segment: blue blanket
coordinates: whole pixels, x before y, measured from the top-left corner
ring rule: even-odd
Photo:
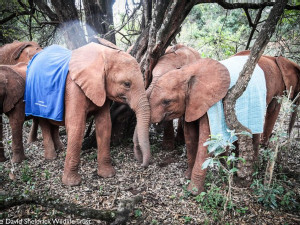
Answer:
[[[57,121],[62,121],[64,113],[64,98],[66,77],[67,77],[71,55],[71,51],[58,45],[53,45],[46,48],[42,51],[36,54],[29,63],[27,69],[25,92],[24,98],[25,104],[25,112],[26,116],[31,115],[51,119]]]
[[[241,97],[237,99],[236,106],[235,108],[237,117],[241,124],[250,129],[253,135],[254,134],[262,133],[263,131],[264,118],[266,109],[266,85],[264,73],[262,69],[257,65],[254,71],[251,79],[245,91]],[[224,141],[228,141],[233,142],[237,140],[236,136],[232,137],[228,131],[228,128],[226,124],[224,114],[222,101],[219,101],[208,110],[208,115],[210,126],[211,135],[215,136],[218,135],[222,135]],[[236,56],[219,62],[229,70],[231,79],[230,88],[235,84],[243,67],[247,60],[249,56]]]

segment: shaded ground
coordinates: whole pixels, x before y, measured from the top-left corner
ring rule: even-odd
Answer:
[[[40,195],[47,193],[51,195],[57,195],[66,202],[70,202],[96,209],[117,209],[120,200],[137,195],[143,196],[143,201],[136,206],[127,224],[268,224],[300,224],[299,206],[295,208],[299,199],[300,187],[299,174],[299,144],[294,144],[289,151],[284,152],[280,158],[281,164],[277,167],[276,180],[286,191],[291,191],[292,195],[287,200],[287,204],[281,204],[282,200],[285,200],[283,194],[276,197],[278,209],[270,209],[257,202],[257,195],[250,189],[233,187],[233,207],[223,216],[223,207],[220,199],[224,199],[227,186],[225,176],[219,176],[217,172],[210,170],[206,182],[206,189],[211,192],[204,198],[196,198],[190,195],[185,189],[188,183],[184,178],[183,174],[187,166],[184,146],[178,146],[174,152],[161,151],[160,142],[160,136],[151,135],[152,151],[153,156],[151,165],[146,169],[141,168],[138,163],[134,160],[131,141],[121,147],[112,147],[111,151],[114,165],[117,171],[116,177],[104,179],[97,176],[96,148],[81,152],[81,160],[80,173],[82,177],[82,185],[77,187],[68,187],[62,184],[61,179],[64,164],[65,150],[60,152],[57,159],[53,161],[45,161],[43,155],[43,148],[40,133],[39,141],[31,145],[25,144],[27,159],[24,163],[14,165],[15,180],[9,180],[9,172],[12,168],[10,161],[0,164],[0,191],[9,192]],[[42,219],[65,218],[82,219],[72,215],[67,215],[55,210],[35,205],[20,205],[0,212],[0,218],[21,219],[19,218]],[[95,220],[81,221],[79,220],[75,223],[104,224],[104,222]],[[29,126],[27,123],[24,130],[24,137],[28,132]],[[5,132],[4,137],[10,139],[10,133]],[[66,145],[66,136],[62,135],[62,140]],[[255,175],[257,180],[262,179],[260,175]],[[71,224],[66,221],[60,224]],[[8,151],[5,152],[9,158]]]

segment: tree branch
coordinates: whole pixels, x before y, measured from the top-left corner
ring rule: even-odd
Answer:
[[[4,210],[15,206],[24,205],[22,204],[38,205],[49,208],[53,208],[59,211],[68,214],[72,214],[84,218],[96,219],[105,221],[110,222],[113,224],[124,224],[129,220],[129,215],[132,211],[136,204],[142,201],[142,196],[136,196],[132,198],[121,201],[118,207],[118,210],[97,210],[90,208],[85,208],[73,203],[64,202],[57,196],[53,196],[33,195],[26,196],[22,194],[16,195],[11,194],[6,194],[0,193],[0,210]]]
[[[23,12],[13,13],[5,18],[4,17],[1,21],[0,19],[0,24],[3,24],[17,17],[24,15],[28,15],[32,14],[28,11],[21,11]]]
[[[239,77],[235,85],[232,86],[229,90],[223,101],[224,105],[224,109],[225,119],[229,129],[233,130],[237,133],[241,133],[242,131],[246,131],[251,132],[248,128],[244,127],[238,120],[235,111],[235,107],[237,99],[241,96],[246,89],[249,82],[252,76],[255,67],[259,59],[263,53],[265,48],[276,28],[277,23],[279,20],[283,12],[288,0],[277,0],[269,15],[267,20],[264,24],[251,50],[250,55],[247,61],[239,75]],[[252,139],[245,135],[238,135],[239,141],[239,157],[242,157],[246,161],[245,164],[239,162],[237,166],[239,170],[238,170],[237,174],[240,179],[240,183],[244,186],[248,186],[251,182],[252,178],[253,166],[253,148]]]
[[[233,9],[244,8],[253,9],[257,9],[268,6],[273,6],[276,4],[273,2],[253,3],[229,3],[224,0],[196,0],[196,3],[194,4],[209,3],[216,3],[223,7],[225,9]],[[285,9],[292,10],[300,10],[300,5],[288,5],[288,3],[285,7]]]
[[[257,14],[254,22],[253,23],[249,14],[248,9],[246,10],[244,9],[249,22],[249,26],[253,28],[252,29],[247,42],[246,49],[246,50],[249,49],[250,44],[252,39],[255,32],[256,30],[257,32],[257,26],[259,23],[259,21],[261,17],[264,7],[262,8],[260,8],[258,13]]]

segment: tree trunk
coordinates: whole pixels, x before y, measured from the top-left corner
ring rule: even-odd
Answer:
[[[142,28],[143,30],[130,52],[131,55],[135,57],[140,64],[140,67],[144,77],[145,87],[146,89],[152,81],[152,71],[161,55],[163,55],[165,51],[180,30],[181,25],[188,14],[194,5],[195,0],[158,0],[154,1],[142,0],[143,11]],[[118,124],[120,130],[128,124],[126,118],[122,123]],[[121,114],[116,117],[122,117]],[[114,136],[113,132],[111,136]],[[133,136],[133,133],[129,134]]]
[[[138,39],[130,53],[135,57],[140,64],[141,70],[144,75],[145,87],[147,88],[151,82],[152,78],[152,71],[156,64],[160,56],[163,55],[166,49],[170,44],[180,30],[181,25],[184,20],[194,5],[195,0],[184,0],[178,1],[162,0],[158,0],[153,4],[151,16],[151,21],[149,21],[149,4],[143,2],[144,12],[145,29]]]
[[[256,41],[251,49],[250,55],[243,69],[240,74],[238,79],[236,83],[228,92],[224,99],[224,110],[226,122],[229,128],[237,133],[244,131],[251,131],[242,125],[237,119],[235,112],[235,108],[236,100],[242,95],[246,88],[250,80],[255,67],[260,57],[263,53],[266,46],[275,30],[277,23],[281,16],[287,3],[287,0],[277,0],[260,32]],[[244,186],[248,186],[251,181],[253,170],[253,154],[254,156],[252,141],[250,137],[243,135],[238,135],[239,141],[239,156],[245,159],[246,163],[244,164],[241,162],[238,163],[238,170],[237,174],[240,179],[240,184]]]
[[[51,3],[54,8],[57,15],[60,23],[61,23],[61,29],[62,29],[65,36],[66,43],[69,49],[73,50],[86,44],[85,34],[84,31],[81,26],[80,23],[76,7],[75,6],[75,1],[73,0],[67,0],[63,1],[59,0],[51,0]]]
[[[112,7],[115,2],[115,0],[83,0],[85,16],[87,25],[88,41],[92,39],[95,34],[101,34],[101,38],[102,37],[111,42],[115,44],[116,44],[115,35],[114,33],[111,34],[107,36],[105,36],[109,31],[113,30],[114,26],[113,17],[113,11]]]

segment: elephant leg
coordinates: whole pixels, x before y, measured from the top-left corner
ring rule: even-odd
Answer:
[[[57,152],[56,154],[54,143],[52,138],[51,129],[52,131],[52,126],[48,120],[43,118],[39,118],[39,123],[41,127],[42,131],[43,140],[44,148],[44,155],[45,159],[50,160],[52,160],[56,158],[57,156]]]
[[[6,161],[6,159],[4,153],[3,137],[3,122],[2,115],[1,113],[0,124],[0,162],[2,162]]]
[[[31,119],[33,120],[32,124],[28,138],[27,143],[32,143],[36,141],[37,141],[37,137],[38,125],[38,119],[36,118]]]
[[[52,125],[51,128],[51,133],[52,139],[54,143],[54,146],[56,150],[61,150],[65,147],[64,146],[61,141],[59,135],[59,126],[55,125]]]
[[[98,175],[105,178],[114,176],[116,172],[111,163],[110,148],[111,129],[110,106],[110,101],[106,101],[106,102],[97,113],[95,116],[95,121],[96,137],[98,149],[97,151],[98,167]]]
[[[19,102],[15,107],[13,111],[9,113],[8,118],[9,116],[9,122],[11,127],[12,133],[12,149],[13,153],[12,160],[13,163],[19,163],[26,159],[24,152],[22,136],[22,131],[23,125],[25,118],[24,107],[24,103]]]
[[[79,185],[81,182],[81,178],[79,174],[78,175],[78,170],[80,162],[80,151],[82,146],[82,142],[84,135],[85,128],[86,116],[85,112],[76,112],[76,110],[67,110],[66,108],[65,117],[66,128],[68,139],[67,146],[67,150],[65,162],[64,171],[62,178],[62,182],[66,185],[73,186]],[[79,110],[82,111],[84,110]]]
[[[207,140],[209,138],[210,132],[208,118],[206,113],[205,115],[204,115],[200,118],[199,125],[199,136],[198,149],[196,158],[194,166],[192,172],[191,181],[187,189],[192,192],[192,194],[196,195],[200,193],[204,190],[204,185],[206,173],[207,169],[202,170],[202,165],[207,158],[208,157],[207,150],[207,146],[203,146],[203,145]]]
[[[175,145],[174,141],[174,133],[173,120],[169,121],[164,122],[163,126],[164,128],[163,141],[162,145],[163,149],[168,150],[173,150]]]
[[[261,141],[262,145],[267,146],[268,142],[272,132],[274,126],[279,114],[281,105],[277,101],[277,99],[273,98],[269,105],[268,104],[265,118],[265,120],[263,134],[262,133]]]
[[[185,173],[185,178],[190,179],[191,179],[191,177],[192,171],[194,166],[197,153],[198,144],[199,134],[198,120],[193,122],[185,122],[184,127],[184,132],[186,147],[187,152],[188,168]]]
[[[138,140],[137,131],[137,127],[135,127],[133,138],[134,150],[134,155],[136,160],[140,163],[142,163],[143,160],[142,155],[142,154]]]
[[[176,133],[175,142],[179,145],[183,145],[185,143],[184,140],[184,134],[183,121],[183,117],[180,117],[178,120],[177,135]]]
[[[260,135],[261,134],[253,134],[252,142],[253,144],[254,158],[253,157],[254,161],[255,163],[258,159],[259,151]]]

